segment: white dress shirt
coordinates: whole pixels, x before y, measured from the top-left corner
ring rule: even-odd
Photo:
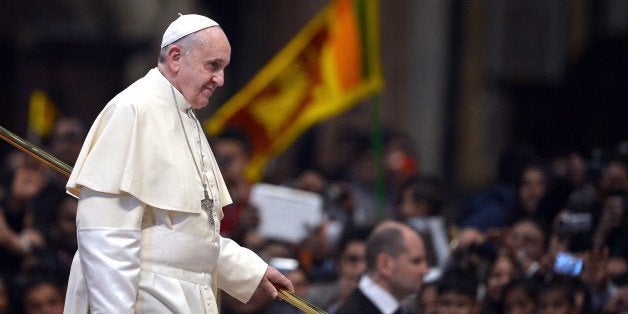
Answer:
[[[399,308],[400,304],[391,294],[380,286],[375,282],[366,274],[361,277],[358,287],[361,291],[382,313],[387,314],[392,314]]]

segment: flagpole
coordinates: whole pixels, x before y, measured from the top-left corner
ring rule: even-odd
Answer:
[[[0,138],[22,151],[43,162],[67,177],[69,177],[73,168],[57,158],[1,126],[0,127]],[[307,302],[306,300],[287,290],[276,286],[279,292],[278,297],[308,314],[322,314],[326,312]]]
[[[373,149],[375,153],[376,175],[375,180],[377,213],[377,217],[380,221],[386,219],[386,186],[384,152],[384,140],[383,129],[381,119],[381,94],[379,93],[372,97],[371,118],[371,140]]]

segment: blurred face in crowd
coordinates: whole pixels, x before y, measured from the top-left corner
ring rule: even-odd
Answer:
[[[539,203],[545,194],[547,189],[547,186],[545,174],[542,169],[535,166],[529,167],[523,172],[521,179],[521,183],[518,191],[519,195],[520,206],[528,213],[534,213],[537,209]]]
[[[539,294],[538,300],[538,314],[564,314],[573,313],[573,304],[569,301],[569,297],[566,292],[559,289],[551,289]]]
[[[567,178],[575,187],[579,186],[586,181],[586,176],[587,166],[583,156],[578,153],[572,153],[568,156],[567,169]]]
[[[417,300],[417,304],[420,313],[429,314],[433,314],[438,313],[438,290],[436,285],[431,285],[423,286],[418,296]]]
[[[224,138],[214,141],[213,151],[220,167],[221,172],[227,181],[236,181],[245,179],[245,170],[249,160],[245,149],[241,143],[236,140]]]
[[[25,293],[24,300],[24,309],[27,314],[50,314],[63,313],[64,303],[63,295],[58,287],[50,283],[42,283],[32,288]]]
[[[468,295],[467,295],[453,291],[447,291],[439,295],[438,302],[438,314],[464,314],[479,313],[479,308],[474,298]]]
[[[605,196],[612,193],[618,193],[628,188],[628,169],[625,165],[620,162],[616,161],[611,161],[602,171],[601,177],[599,180],[599,188]]]
[[[366,243],[363,241],[359,241],[355,240],[348,243],[341,254],[339,262],[339,268],[340,276],[346,279],[358,282],[361,275],[365,272],[367,267],[366,262]]]
[[[494,301],[498,301],[501,300],[503,290],[506,285],[511,282],[516,274],[516,268],[512,260],[504,255],[499,255],[489,271],[486,284],[486,292],[489,298]]]
[[[552,172],[559,177],[566,179],[570,183],[572,187],[578,187],[586,181],[587,173],[587,166],[585,161],[582,155],[576,152],[573,152],[566,156],[562,156],[555,158],[552,162]]]
[[[369,152],[364,152],[356,157],[353,161],[350,166],[350,173],[353,178],[366,185],[370,186],[375,183],[376,174],[375,169],[376,161],[374,152],[368,151]]]
[[[38,162],[35,158],[26,158],[27,156],[20,153],[21,157],[20,162],[17,164],[11,184],[11,196],[16,199],[19,200],[29,199],[35,197],[40,192],[47,182],[47,177],[46,177],[43,164]]]
[[[429,215],[431,211],[429,204],[425,201],[416,201],[414,195],[414,188],[406,188],[402,193],[402,197],[400,207],[400,212],[403,218],[420,217],[424,217]]]
[[[79,154],[85,135],[85,129],[83,125],[79,120],[72,118],[62,118],[56,122],[52,137],[51,146],[52,153],[58,158],[67,163],[72,164],[75,162]]]
[[[275,242],[273,243],[267,243],[263,249],[259,253],[260,257],[266,260],[268,260],[274,257],[287,258],[292,258],[293,254],[294,253],[292,249],[288,244],[284,243]]]
[[[210,98],[216,89],[224,84],[225,68],[230,63],[231,48],[228,40],[221,27],[210,27],[195,33],[196,40],[188,51],[184,51],[175,45],[174,52],[169,52],[176,54],[172,56],[171,67],[176,74],[172,83],[183,95],[193,108],[198,109],[205,107],[208,103]]]
[[[543,230],[535,222],[528,220],[525,220],[518,222],[512,227],[510,236],[512,240],[512,244],[516,252],[524,251],[531,259],[538,261],[544,253],[545,249],[545,245],[544,241],[545,237]]]
[[[522,287],[515,287],[505,292],[503,299],[503,304],[505,314],[535,314],[535,300],[524,291],[526,290]]]
[[[422,283],[422,279],[429,270],[429,266],[427,262],[424,243],[420,237],[411,228],[404,228],[402,232],[406,250],[397,257],[389,260],[390,264],[387,267],[386,275],[389,276],[390,291],[398,300],[402,300],[406,297],[419,291]]]

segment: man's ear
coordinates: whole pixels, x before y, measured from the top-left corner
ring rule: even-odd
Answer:
[[[394,266],[394,260],[392,256],[386,253],[380,253],[376,258],[376,262],[377,272],[381,275],[385,276],[386,277],[390,277],[392,274]]]
[[[173,73],[177,73],[179,71],[181,64],[181,60],[183,53],[182,49],[178,46],[177,45],[173,45],[168,49],[167,54],[167,61],[168,66]]]

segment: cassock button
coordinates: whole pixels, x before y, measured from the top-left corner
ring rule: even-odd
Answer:
[[[208,290],[208,287],[207,286],[203,286],[204,291],[205,290]]]

